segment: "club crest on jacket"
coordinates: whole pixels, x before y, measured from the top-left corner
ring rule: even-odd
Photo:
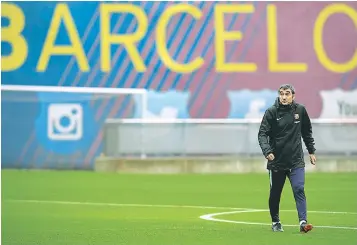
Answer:
[[[296,120],[299,119],[299,114],[295,114],[295,118]]]

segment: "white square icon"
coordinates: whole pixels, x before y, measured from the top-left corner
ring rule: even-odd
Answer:
[[[62,104],[50,104],[48,108],[48,138],[52,140],[64,140],[62,141],[69,140],[81,140],[83,133],[83,110],[80,104],[69,103],[65,104],[61,103]]]

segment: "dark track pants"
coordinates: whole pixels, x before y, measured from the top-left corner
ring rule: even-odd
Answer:
[[[305,174],[305,169],[303,168],[291,169],[293,170],[281,171],[269,170],[270,184],[270,189],[269,204],[270,214],[273,222],[280,222],[279,215],[279,209],[281,194],[285,183],[286,177],[288,177],[292,188],[296,204],[296,209],[297,207],[299,221],[303,220],[307,221],[306,217],[307,213],[305,191],[304,192]]]

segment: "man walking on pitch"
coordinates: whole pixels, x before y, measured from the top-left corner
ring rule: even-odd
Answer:
[[[279,216],[279,208],[281,195],[286,178],[288,176],[292,188],[296,204],[301,232],[307,232],[311,230],[313,226],[307,222],[307,212],[305,192],[304,188],[305,178],[305,165],[301,139],[302,137],[310,156],[310,161],[314,166],[316,162],[314,143],[312,135],[312,128],[309,116],[304,106],[295,102],[295,90],[293,86],[289,84],[281,85],[278,91],[279,95],[274,104],[266,110],[260,126],[258,136],[259,144],[264,155],[267,160],[267,169],[269,170],[270,184],[269,206],[272,223],[272,231],[284,231]]]

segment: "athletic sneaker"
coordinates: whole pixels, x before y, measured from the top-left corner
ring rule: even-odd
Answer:
[[[281,223],[279,222],[275,223],[273,223],[272,226],[272,231],[277,232],[283,232],[284,231]]]
[[[302,221],[304,222],[301,222],[300,227],[300,232],[305,233],[306,233],[312,230],[313,227],[312,224],[308,224],[306,221]]]

